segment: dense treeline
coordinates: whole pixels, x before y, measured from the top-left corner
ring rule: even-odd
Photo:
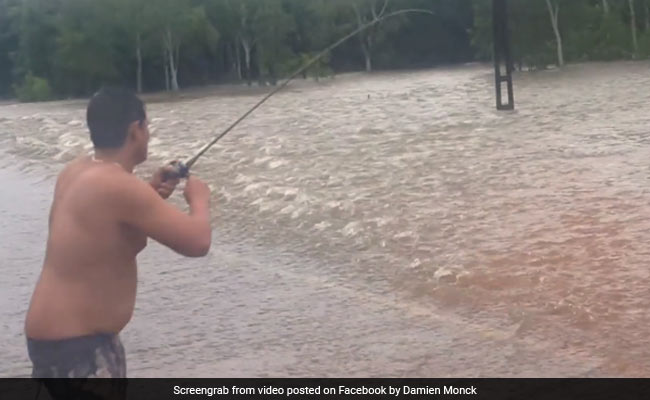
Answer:
[[[510,15],[514,61],[518,67],[540,68],[552,64],[561,66],[568,62],[576,62],[593,60],[602,61],[648,58],[650,54],[650,0],[509,0]],[[491,53],[491,30],[490,1],[476,0],[473,33],[473,44],[479,58],[488,59]]]
[[[26,101],[60,97],[88,95],[103,84],[124,84],[140,91],[177,90],[183,87],[225,82],[275,83],[311,56],[342,36],[374,18],[402,8],[425,9],[434,14],[411,14],[387,20],[337,49],[305,75],[317,77],[343,71],[426,67],[440,64],[490,59],[491,53],[491,0],[0,0],[0,96],[17,96]],[[645,58],[650,54],[650,0],[509,0],[515,64],[519,67],[536,68],[573,61]]]

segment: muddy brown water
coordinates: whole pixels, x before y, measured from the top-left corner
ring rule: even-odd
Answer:
[[[345,76],[315,84],[300,84],[276,96],[202,158],[194,172],[207,180],[216,194],[213,249],[206,259],[188,260],[152,243],[139,259],[139,291],[135,318],[123,333],[130,377],[287,376],[648,376],[650,372],[650,278],[647,241],[650,236],[650,108],[650,63],[613,63],[568,66],[565,70],[521,74],[516,77],[517,112],[495,112],[491,69],[481,65],[403,73]],[[3,349],[0,376],[27,376],[30,370],[22,330],[25,310],[42,262],[50,197],[56,174],[65,162],[89,150],[84,118],[85,101],[0,105],[1,180],[0,309]],[[251,94],[234,96],[217,95],[151,104],[148,109],[153,131],[150,160],[137,172],[143,176],[165,160],[189,156],[260,98]]]

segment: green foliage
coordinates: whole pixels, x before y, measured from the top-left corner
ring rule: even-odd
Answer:
[[[574,31],[571,33],[570,40],[573,52],[570,57],[577,60],[597,60],[608,61],[628,58],[632,55],[629,26],[628,28],[621,19],[610,15],[611,16],[599,17],[599,21],[595,23],[592,29],[580,32]]]
[[[627,0],[608,0],[609,12],[604,12],[602,0],[549,0],[553,7],[559,7],[559,29],[562,41],[563,53],[568,61],[611,60],[629,59],[633,57],[629,7]],[[512,34],[513,57],[515,64],[536,68],[541,68],[557,62],[557,40],[554,33],[546,0],[509,0],[509,15]],[[485,0],[474,0],[475,23],[472,32],[472,43],[476,47],[478,57],[483,60],[491,59],[492,51],[492,27],[490,2]],[[643,11],[646,0],[634,0],[637,7],[637,26],[643,26],[641,18],[645,18]],[[644,38],[640,37],[640,47],[643,52]]]
[[[315,80],[333,76],[334,72],[329,65],[330,57],[326,55],[317,61],[303,73],[302,77],[306,80],[309,76]],[[317,54],[315,53],[302,53],[290,59],[289,59],[282,64],[280,68],[284,73],[285,76],[294,73],[312,61]]]
[[[15,73],[19,82],[30,72],[51,80],[54,74],[53,64],[57,33],[56,24],[56,13],[60,6],[59,2],[55,0],[22,0],[18,6],[13,16],[18,36],[18,49],[14,59],[15,65]]]
[[[384,21],[341,46],[306,72],[304,76],[317,78],[349,70],[408,68],[477,60],[490,61],[492,54],[492,0],[100,0],[0,0],[0,96],[19,91],[23,98],[32,98],[34,92],[51,93],[56,97],[88,95],[104,84],[120,84],[152,90],[189,86],[238,79],[275,83],[300,67],[307,60],[338,39],[381,14],[405,8],[427,9],[436,15],[413,14]],[[634,0],[639,52],[634,54],[631,31],[631,15],[628,0],[608,0],[608,13],[603,8],[604,0],[548,0],[554,8],[559,7],[558,25],[564,58],[569,62],[645,58],[650,57],[650,0]],[[547,0],[508,0],[514,64],[523,68],[543,68],[558,61],[558,40],[551,21]]]
[[[73,95],[81,95],[95,91],[101,84],[118,82],[118,74],[116,68],[119,64],[115,49],[116,27],[109,18],[107,3],[101,2],[90,2],[83,0],[66,0],[57,24],[56,49],[53,66],[56,72],[56,88],[58,92]]]
[[[644,58],[650,58],[650,31],[646,31],[643,35],[639,37],[639,44],[640,56]]]
[[[18,30],[18,18],[20,11],[20,5],[17,0],[0,0],[0,97],[6,96],[11,91],[13,71],[15,70],[14,58],[17,52],[19,43]]]
[[[281,0],[264,0],[258,9],[255,21],[253,25],[254,34],[257,40],[258,64],[263,75],[268,75],[274,85],[280,76],[285,75],[290,72],[283,68],[283,62],[294,57],[294,54],[287,41],[288,36],[295,28],[295,22],[292,16],[284,11]]]
[[[53,92],[47,80],[43,78],[33,76],[31,73],[28,73],[22,85],[15,87],[15,92],[18,99],[23,102],[38,102],[51,100],[53,97]]]

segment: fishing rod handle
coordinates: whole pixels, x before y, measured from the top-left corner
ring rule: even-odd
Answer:
[[[175,161],[169,164],[171,168],[167,168],[163,173],[163,181],[174,179],[183,179],[189,177],[189,167],[181,161]]]

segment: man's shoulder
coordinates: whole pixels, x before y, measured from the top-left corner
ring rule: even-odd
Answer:
[[[121,170],[114,171],[101,170],[99,171],[94,171],[85,178],[90,181],[94,181],[99,190],[106,194],[116,195],[122,197],[131,197],[131,196],[143,193],[147,193],[152,190],[150,185],[135,175],[131,173]]]
[[[118,165],[112,166],[108,165],[100,167],[96,167],[84,165],[83,161],[76,160],[69,163],[61,172],[57,180],[57,185],[70,188],[74,187],[74,191],[80,194],[107,196],[113,200],[120,197],[134,193],[146,191],[149,189],[148,184],[133,174],[123,170]]]

